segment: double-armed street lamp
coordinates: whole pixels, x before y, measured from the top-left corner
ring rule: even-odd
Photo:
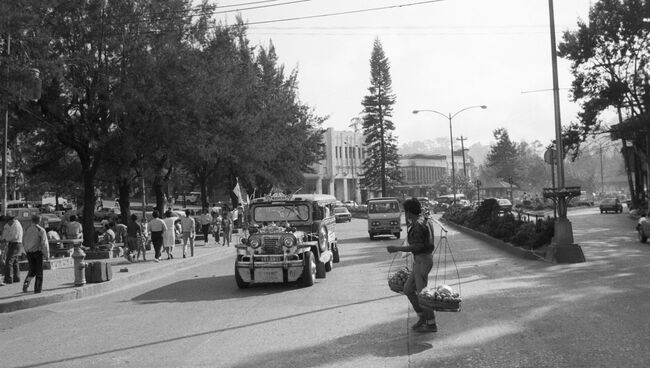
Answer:
[[[452,172],[451,170],[452,187],[454,202],[455,204],[456,198],[455,171],[454,155],[453,144],[453,137],[452,122],[453,118],[462,112],[470,109],[477,108],[485,109],[488,107],[485,105],[475,105],[473,106],[466,107],[452,114],[450,113],[446,114],[433,110],[413,110],[413,114],[417,114],[421,112],[429,112],[437,114],[443,116],[449,120],[450,139],[451,151],[451,160]]]

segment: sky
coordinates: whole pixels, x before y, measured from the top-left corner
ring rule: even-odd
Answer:
[[[249,25],[248,35],[252,45],[268,46],[272,41],[280,62],[287,71],[296,70],[298,74],[299,95],[302,102],[314,108],[316,115],[330,117],[323,125],[339,130],[350,130],[351,119],[362,115],[361,102],[370,85],[370,59],[374,39],[379,38],[390,64],[393,91],[396,96],[393,117],[398,144],[450,136],[448,119],[435,113],[412,114],[413,109],[435,110],[445,115],[454,113],[469,106],[486,105],[487,109],[469,109],[458,114],[452,121],[453,138],[466,137],[465,147],[477,143],[488,145],[494,141],[493,130],[504,127],[514,142],[537,140],[547,146],[555,137],[551,53],[548,0],[445,0],[409,6],[423,0],[224,0],[215,3],[224,10],[240,9],[239,13]],[[586,21],[590,0],[554,0],[554,11],[557,43],[561,41],[562,32],[575,29],[579,18]],[[569,88],[573,79],[567,61],[558,58],[558,70],[562,124],[567,125],[576,120],[577,106],[570,101]],[[236,12],[218,15],[229,24],[234,23]],[[354,13],[323,17],[308,18],[316,15],[348,12]],[[355,12],[364,9],[396,6],[385,10]],[[290,21],[258,23],[289,18],[304,18]],[[242,10],[261,6],[265,8]]]

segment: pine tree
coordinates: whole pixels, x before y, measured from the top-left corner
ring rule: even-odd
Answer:
[[[503,179],[511,178],[516,181],[517,181],[515,169],[517,165],[518,153],[517,145],[511,141],[508,132],[505,128],[500,128],[493,131],[493,133],[496,143],[490,147],[490,151],[486,158],[486,166],[492,169],[495,177]]]
[[[392,86],[389,61],[386,57],[379,39],[375,39],[370,61],[371,72],[369,94],[361,101],[364,108],[363,129],[367,154],[363,164],[363,178],[360,184],[370,189],[381,189],[381,195],[386,196],[401,180],[399,168],[399,158],[397,150],[397,139],[393,134],[395,127],[391,119],[393,108],[396,98],[392,91]]]

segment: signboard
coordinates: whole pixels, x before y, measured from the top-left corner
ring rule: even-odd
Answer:
[[[544,154],[544,161],[548,164],[557,164],[557,150],[552,149],[548,148]]]

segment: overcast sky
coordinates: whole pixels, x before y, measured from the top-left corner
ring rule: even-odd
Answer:
[[[452,120],[454,137],[467,136],[466,146],[479,142],[486,145],[493,141],[493,129],[505,127],[515,142],[540,140],[546,146],[555,136],[553,105],[548,0],[446,0],[411,6],[333,16],[260,24],[255,22],[355,11],[365,9],[417,3],[423,0],[311,0],[295,1],[224,0],[216,4],[224,9],[233,10],[229,5],[249,3],[236,8],[272,5],[268,7],[241,11],[244,20],[250,23],[249,38],[253,45],[268,45],[272,40],[281,63],[289,70],[298,70],[300,100],[314,108],[317,114],[330,116],[325,126],[340,130],[349,129],[350,120],[362,113],[361,99],[368,93],[370,69],[369,62],[374,38],[378,37],[390,62],[393,89],[397,99],[393,119],[399,144],[409,142],[449,136],[449,123],[444,117],[430,113],[412,114],[413,109],[431,109],[447,114],[474,105],[488,105],[488,110],[474,109],[464,111]],[[557,42],[564,30],[575,29],[578,18],[587,19],[590,0],[554,0]],[[562,122],[565,126],[575,119],[577,108],[570,102],[568,89],[572,81],[568,62],[559,59],[559,74]],[[225,19],[230,23],[234,23],[235,13],[228,13]]]

